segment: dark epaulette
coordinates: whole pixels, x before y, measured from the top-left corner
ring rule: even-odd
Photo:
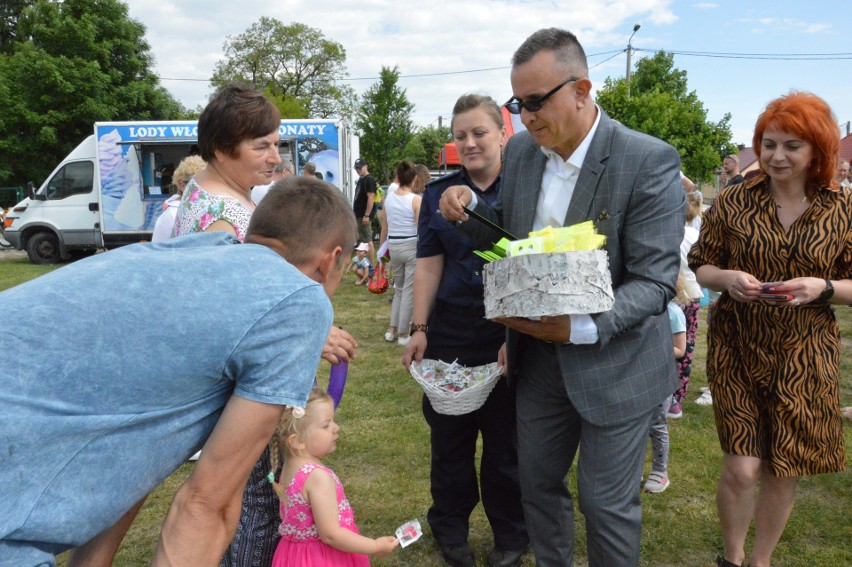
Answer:
[[[462,177],[464,171],[460,169],[449,173],[439,178],[432,180],[426,184],[425,188],[427,191],[430,187],[440,185],[442,186],[455,177]]]

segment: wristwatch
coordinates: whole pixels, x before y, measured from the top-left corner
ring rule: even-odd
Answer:
[[[410,326],[409,335],[413,334],[414,332],[419,331],[426,333],[428,330],[428,325],[426,324],[419,324],[411,323]]]
[[[826,286],[824,290],[817,299],[823,301],[827,301],[833,297],[834,293],[834,287],[830,280],[825,279]]]

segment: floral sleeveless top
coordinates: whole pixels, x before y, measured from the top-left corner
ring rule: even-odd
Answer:
[[[209,193],[200,186],[193,177],[187,185],[180,203],[171,237],[177,237],[206,230],[210,225],[219,220],[223,220],[231,224],[235,231],[238,239],[243,242],[252,212],[236,199],[232,197],[225,197]]]
[[[316,469],[321,469],[331,476],[335,482],[340,526],[350,530],[355,533],[359,533],[354,519],[354,513],[344,492],[342,484],[334,472],[329,468],[313,463],[307,463],[301,467],[285,491],[286,500],[282,499],[280,509],[282,521],[279,531],[283,539],[289,539],[299,541],[319,540],[318,534],[311,508],[302,496],[302,492],[305,482],[310,474]]]

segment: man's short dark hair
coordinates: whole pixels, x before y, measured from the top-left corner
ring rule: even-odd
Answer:
[[[313,177],[297,176],[286,176],[273,184],[252,215],[247,232],[247,239],[252,236],[272,238],[281,242],[286,249],[285,257],[290,264],[299,265],[309,260],[318,253],[340,246],[345,252],[341,257],[346,256],[354,245],[357,235],[357,228],[350,204],[343,194],[334,186]]]
[[[215,152],[219,151],[233,158],[238,157],[238,146],[243,141],[265,136],[278,130],[280,123],[280,114],[278,109],[265,95],[253,89],[232,83],[223,87],[216,93],[202,112],[198,121],[198,145],[201,156],[205,161],[210,162],[215,158]]]
[[[588,74],[588,67],[586,55],[576,36],[569,31],[556,28],[545,28],[537,31],[527,38],[515,52],[512,59],[513,67],[527,63],[537,54],[542,51],[550,51],[554,52],[556,60],[561,63],[576,68],[577,72],[581,72],[584,76]]]
[[[315,163],[311,162],[306,162],[303,168],[303,171],[309,173],[307,174],[313,175],[316,171],[316,167]]]

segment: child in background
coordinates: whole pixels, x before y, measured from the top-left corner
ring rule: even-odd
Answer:
[[[644,491],[648,493],[661,493],[669,487],[669,477],[667,468],[670,445],[667,416],[673,398],[669,397],[658,406],[652,419],[650,433],[652,449],[652,461],[651,470],[644,485]],[[685,293],[685,280],[679,276],[676,287],[677,295],[667,306],[672,335],[675,364],[684,356],[686,349],[686,320],[683,311],[676,301]]]
[[[682,405],[687,393],[687,389],[689,384],[698,326],[700,302],[703,296],[703,291],[697,280],[693,271],[688,268],[687,258],[689,251],[698,239],[699,231],[692,226],[692,221],[700,216],[700,201],[689,197],[700,193],[691,193],[687,195],[686,220],[684,235],[680,248],[681,259],[679,276],[683,278],[683,291],[679,291],[675,300],[681,308],[686,318],[686,350],[683,356],[679,359],[678,370],[680,381],[680,387],[675,391],[671,405],[667,415],[668,419],[677,419],[682,417]]]
[[[371,262],[367,257],[369,251],[369,247],[368,243],[362,242],[356,248],[357,259],[353,259],[354,263],[354,269],[355,273],[358,278],[355,283],[355,285],[363,285],[367,283],[374,273],[374,268]]]
[[[344,275],[350,273],[354,270],[356,262],[358,261],[358,257],[353,246],[353,252],[351,257],[344,270]]]
[[[272,482],[281,502],[280,509],[282,521],[279,531],[282,537],[275,551],[272,567],[325,567],[370,566],[368,555],[387,557],[399,543],[395,537],[389,536],[372,539],[359,535],[353,512],[345,495],[343,487],[335,473],[322,465],[321,458],[335,451],[339,427],[334,421],[334,408],[332,398],[324,391],[314,387],[304,409],[287,407],[270,442],[272,470],[276,470],[280,461],[284,458],[284,466],[278,483]]]

